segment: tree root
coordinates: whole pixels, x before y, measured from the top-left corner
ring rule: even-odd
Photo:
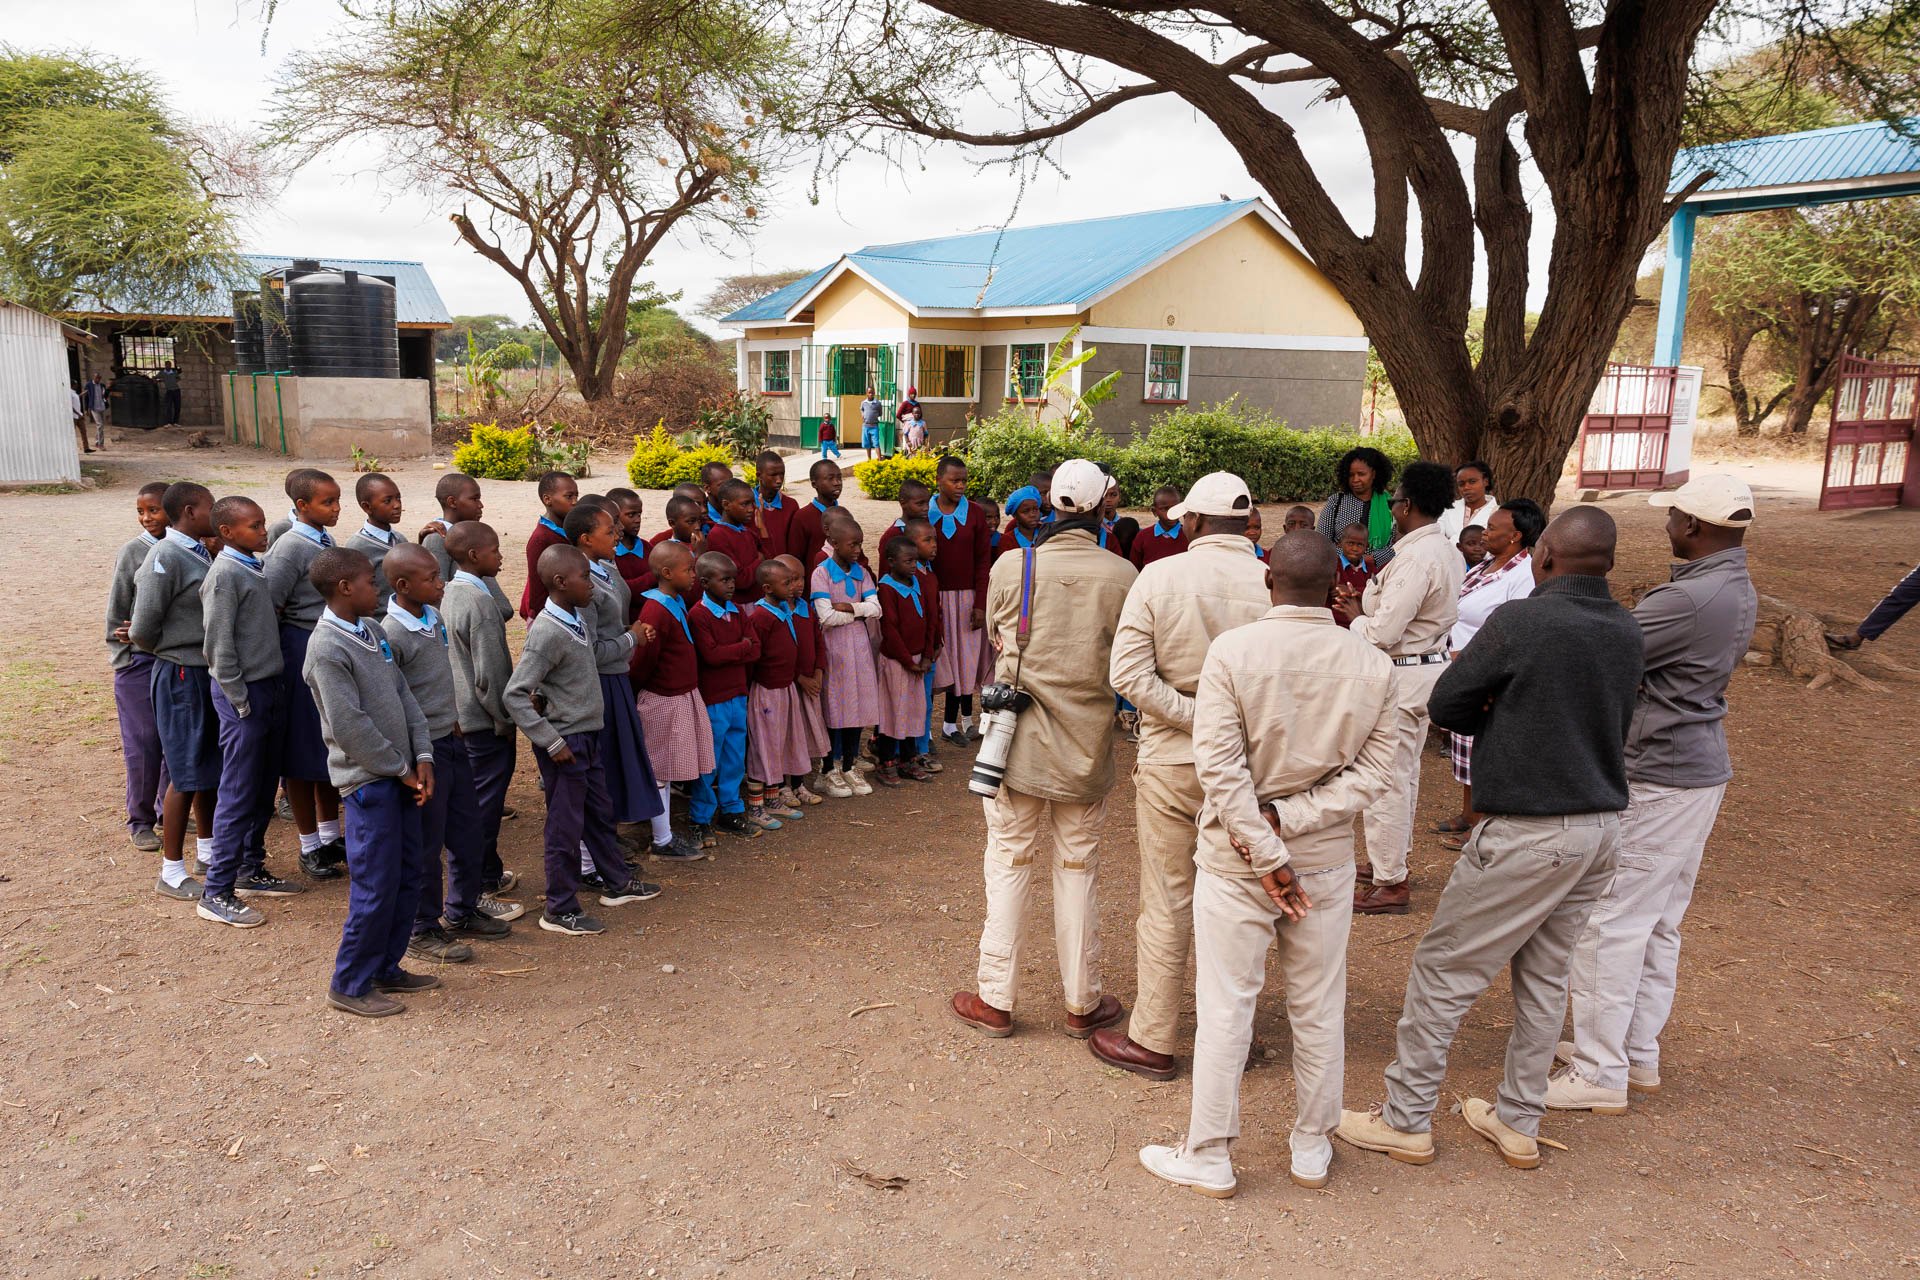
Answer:
[[[1819,690],[1837,682],[1872,692],[1885,692],[1887,687],[1854,668],[1831,652],[1823,637],[1830,626],[1817,614],[1763,593],[1758,597],[1759,609],[1753,648],[1763,653],[1771,653],[1790,676],[1807,681],[1809,690]],[[1913,672],[1883,658],[1875,663],[1882,673],[1898,678],[1920,677],[1920,672]]]

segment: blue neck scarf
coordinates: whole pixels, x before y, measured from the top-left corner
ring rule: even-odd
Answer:
[[[711,597],[703,593],[700,599],[700,603],[713,617],[723,620],[731,615],[737,615],[739,611],[738,607],[730,600],[724,603],[717,602]]]
[[[774,616],[784,622],[791,638],[797,643],[797,632],[793,620],[793,609],[791,605],[784,606],[773,604],[764,598],[758,602],[758,606]]]
[[[777,493],[771,501],[765,501],[760,491],[756,489],[754,494],[756,507],[763,510],[784,510],[784,496]]]
[[[721,527],[737,532],[742,533],[746,532],[745,526],[733,523],[723,518],[719,518],[714,521],[716,526]]]
[[[843,569],[835,557],[830,556],[823,562],[828,569],[830,580],[835,585],[845,586],[857,601],[873,595],[873,589],[866,587],[866,574],[857,561],[849,567]]]
[[[1182,525],[1177,522],[1165,529],[1157,519],[1152,530],[1153,536],[1160,538],[1178,538],[1182,532]]]
[[[838,504],[823,504],[818,498],[811,500],[810,505],[823,515],[828,511],[836,508]]]
[[[922,606],[920,584],[916,581],[903,583],[896,579],[891,574],[881,580],[884,585],[892,589],[898,594],[910,600],[918,616],[924,617],[924,610]]]
[[[691,645],[693,641],[687,619],[687,608],[684,601],[656,587],[643,593],[643,597],[662,605],[679,623],[687,642]]]
[[[564,539],[565,537],[563,526],[554,522],[549,516],[543,515],[539,518],[538,524],[550,530]]]
[[[632,547],[616,541],[615,556],[642,556],[638,542]]]
[[[968,499],[962,495],[952,513],[941,511],[937,500],[930,504],[927,517],[940,535],[944,538],[952,538],[967,523],[969,508]]]
[[[1017,545],[1023,549],[1030,548],[1034,545],[1034,540],[1023,530],[1016,526],[1013,533]]]
[[[722,524],[726,523],[722,514],[710,501],[706,506],[706,518],[710,524]]]

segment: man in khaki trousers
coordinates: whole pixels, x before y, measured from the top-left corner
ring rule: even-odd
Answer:
[[[999,791],[982,802],[988,832],[984,864],[986,915],[980,942],[976,990],[956,992],[949,1003],[954,1016],[991,1038],[1011,1035],[1024,920],[1034,867],[1050,832],[1054,849],[1054,930],[1066,1009],[1065,1032],[1079,1039],[1125,1016],[1118,999],[1101,993],[1096,886],[1098,846],[1112,780],[1113,694],[1105,676],[1114,633],[1135,569],[1095,540],[1107,478],[1092,462],[1074,458],[1056,470],[1050,497],[1059,518],[1034,549],[1028,632],[1022,644],[1020,627],[1027,555],[1005,554],[991,571],[985,607],[989,636],[997,651],[996,682],[1017,684],[1032,700],[1016,721]]]
[[[1377,649],[1336,626],[1325,604],[1338,562],[1327,540],[1309,530],[1285,535],[1272,551],[1271,606],[1261,619],[1216,639],[1199,680],[1192,747],[1205,798],[1193,899],[1198,1015],[1190,1121],[1183,1145],[1143,1148],[1140,1161],[1159,1178],[1223,1198],[1237,1189],[1229,1151],[1240,1132],[1239,1093],[1269,949],[1277,944],[1292,1037],[1296,1101],[1290,1176],[1303,1187],[1326,1183],[1343,1088],[1346,958],[1354,868],[1353,817],[1387,787],[1397,741],[1392,666]]]
[[[1245,532],[1253,506],[1247,485],[1229,472],[1215,472],[1198,479],[1184,502],[1168,513],[1183,525],[1188,551],[1147,565],[1129,592],[1113,645],[1110,674],[1113,690],[1139,709],[1140,739],[1134,772],[1137,840],[1140,854],[1140,907],[1136,928],[1137,998],[1129,1023],[1097,1031],[1088,1041],[1092,1054],[1107,1064],[1159,1081],[1175,1077],[1178,1024],[1192,935],[1196,832],[1202,793],[1193,762],[1194,691],[1214,637],[1263,617],[1269,606],[1266,570]]]

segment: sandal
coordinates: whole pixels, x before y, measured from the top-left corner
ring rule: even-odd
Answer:
[[[1455,833],[1442,836],[1439,841],[1440,845],[1445,849],[1458,852],[1463,851],[1470,837],[1470,833]]]
[[[1463,823],[1456,817],[1442,820],[1433,824],[1431,829],[1433,833],[1443,835],[1470,833],[1473,824]]]

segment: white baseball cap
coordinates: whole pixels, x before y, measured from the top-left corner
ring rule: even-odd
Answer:
[[[1069,514],[1084,514],[1098,509],[1102,504],[1107,487],[1108,476],[1094,463],[1085,459],[1068,459],[1056,469],[1053,475],[1050,495],[1052,504],[1056,509]]]
[[[1253,505],[1248,487],[1241,478],[1231,472],[1217,471],[1203,476],[1196,481],[1183,502],[1169,510],[1169,519],[1179,520],[1189,513],[1205,516],[1244,517],[1250,515]]]
[[[1649,505],[1658,508],[1676,508],[1701,521],[1723,527],[1741,528],[1753,524],[1755,508],[1752,492],[1746,483],[1727,474],[1705,474],[1691,478],[1676,490],[1650,494]],[[1734,518],[1738,512],[1745,512],[1745,516]]]

